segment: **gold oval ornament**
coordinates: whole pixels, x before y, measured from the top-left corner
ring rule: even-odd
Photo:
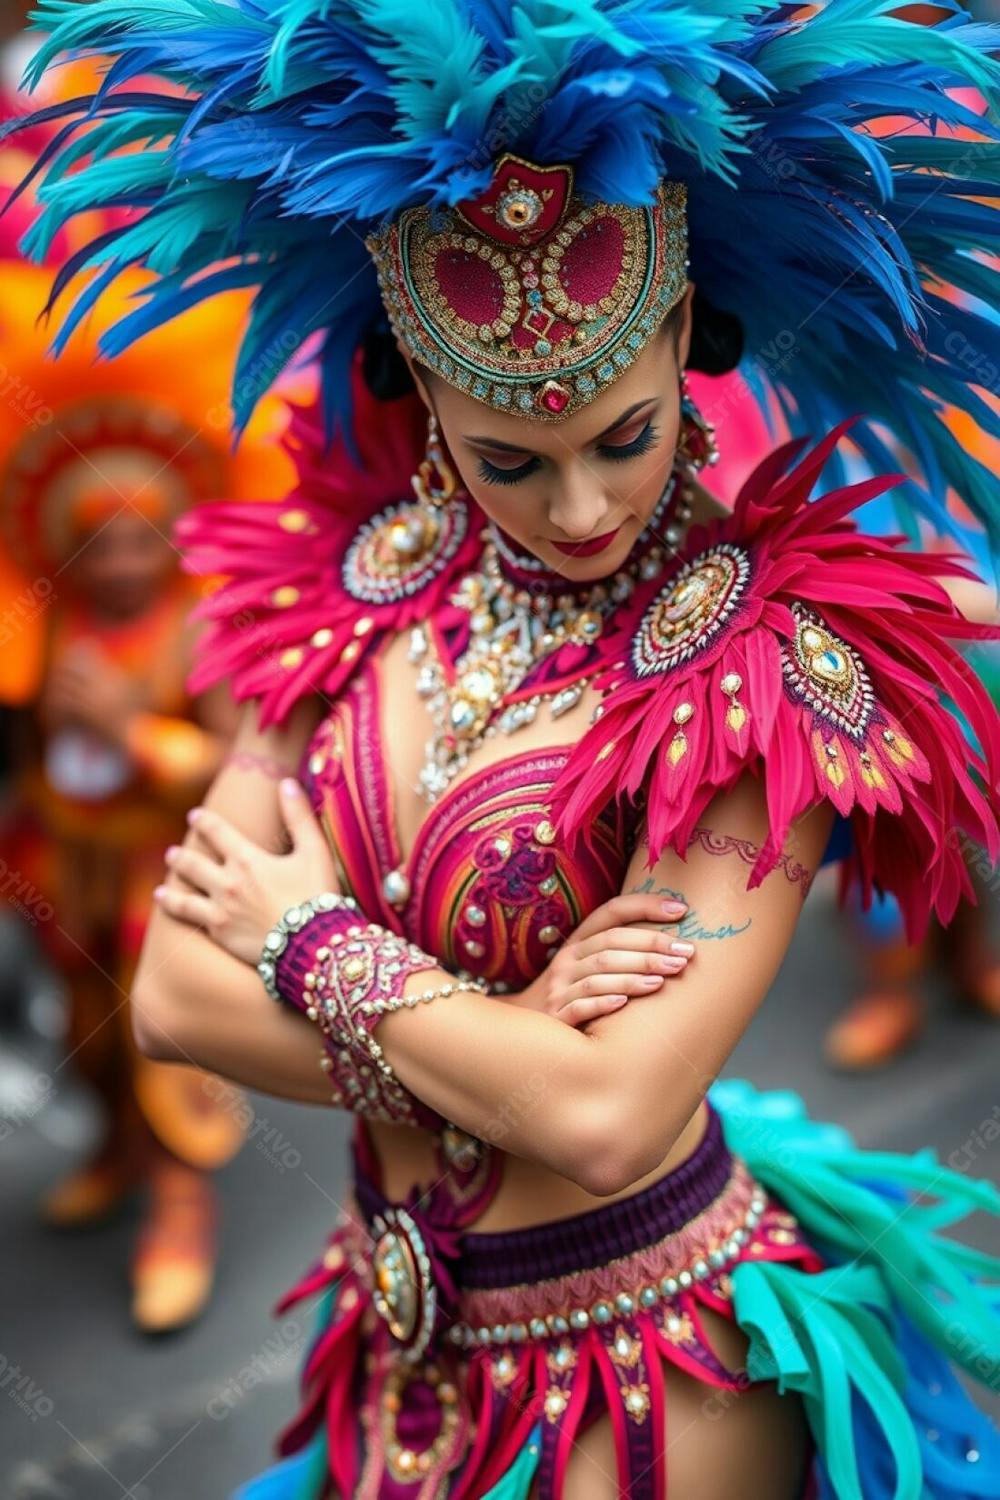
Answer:
[[[387,1323],[394,1337],[404,1343],[409,1341],[416,1329],[419,1310],[419,1280],[415,1258],[408,1240],[394,1230],[388,1230],[379,1238],[373,1253],[373,1270],[375,1285],[373,1300],[377,1311]]]
[[[421,1231],[405,1208],[389,1206],[373,1220],[373,1233],[378,1236],[372,1256],[373,1291],[372,1304],[400,1346],[400,1358],[408,1362],[418,1361],[431,1343],[437,1316],[438,1299],[431,1263]]]

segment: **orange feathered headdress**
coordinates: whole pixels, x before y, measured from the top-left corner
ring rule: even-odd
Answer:
[[[106,297],[92,323],[57,362],[47,354],[48,336],[37,317],[50,289],[50,272],[8,259],[0,271],[0,630],[16,629],[17,649],[0,653],[0,702],[25,702],[36,689],[41,657],[41,603],[57,588],[56,575],[90,529],[126,505],[140,511],[166,535],[179,512],[195,502],[219,498],[272,499],[287,492],[295,473],[281,442],[286,418],[284,401],[272,396],[259,410],[238,448],[232,449],[229,392],[232,359],[248,312],[249,296],[238,292],[182,316],[112,362],[96,359],[97,338],[106,321],[118,317],[145,279],[139,276]]]

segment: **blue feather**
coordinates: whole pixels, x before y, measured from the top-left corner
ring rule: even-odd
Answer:
[[[271,376],[318,332],[326,409],[332,423],[348,422],[348,372],[359,340],[381,311],[375,276],[362,244],[366,232],[413,204],[452,205],[486,186],[494,158],[505,149],[545,164],[571,162],[581,195],[646,204],[664,173],[688,186],[691,275],[710,300],[739,314],[745,329],[743,372],[765,408],[784,413],[796,434],[818,432],[860,408],[851,439],[871,467],[897,468],[892,438],[914,458],[915,476],[893,499],[947,527],[946,490],[953,486],[1000,542],[1000,502],[994,477],[964,451],[943,420],[945,404],[959,405],[988,433],[996,431],[998,270],[996,188],[1000,178],[1000,25],[973,22],[957,0],[937,0],[938,25],[917,25],[900,18],[898,0],[826,0],[806,13],[763,0],[343,0],[40,0],[36,21],[48,33],[27,71],[32,86],[66,53],[111,58],[96,94],[36,118],[65,122],[36,165],[42,212],[26,243],[40,257],[71,218],[93,204],[138,206],[146,213],[91,245],[72,265],[100,267],[101,287],[133,262],[157,273],[147,300],[105,339],[107,353],[229,284],[259,289],[237,368],[237,420],[243,424]],[[63,339],[93,303],[95,282],[68,313]],[[888,115],[902,124],[890,136],[869,128]],[[170,98],[146,87],[148,76],[169,85]],[[833,454],[828,476],[843,473],[843,459]],[[233,260],[221,280],[211,268]]]

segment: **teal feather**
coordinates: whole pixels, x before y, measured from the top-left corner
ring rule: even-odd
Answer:
[[[541,1423],[534,1427],[512,1464],[496,1484],[483,1494],[482,1500],[527,1500],[538,1466],[541,1443]]]
[[[134,37],[140,38],[150,30],[181,35],[189,28],[201,26],[219,27],[252,25],[253,21],[221,0],[100,0],[100,6],[81,6],[77,0],[45,0],[31,15],[31,20],[49,35],[42,42],[25,71],[25,87],[35,88],[47,69],[64,53],[98,54],[113,53]]]
[[[171,318],[193,285],[216,286],[207,267],[234,256],[259,287],[261,315],[249,324],[239,368],[267,365],[267,346],[321,334],[326,407],[338,421],[349,418],[351,345],[383,318],[373,267],[357,251],[367,232],[411,204],[450,205],[485,187],[495,155],[505,149],[543,164],[568,162],[582,197],[645,204],[664,174],[688,187],[691,276],[709,301],[738,313],[746,336],[742,373],[797,434],[824,431],[848,411],[862,413],[851,434],[869,466],[896,467],[888,433],[914,458],[914,476],[893,498],[946,529],[945,493],[953,485],[1000,545],[1000,502],[995,481],[947,430],[941,403],[952,402],[983,423],[987,371],[1000,367],[1000,328],[988,311],[1000,304],[1000,274],[985,262],[1000,238],[995,189],[1000,163],[1000,25],[973,24],[956,0],[940,0],[934,27],[901,20],[897,0],[825,0],[804,17],[766,0],[479,0],[163,0],[40,0],[35,19],[48,32],[27,72],[32,85],[65,53],[111,57],[110,72],[89,108],[66,106],[67,128],[42,168],[41,217],[25,243],[29,254],[47,254],[60,228],[93,204],[132,204],[142,217],[92,253],[94,266],[144,264],[162,277],[131,333]],[[315,286],[342,287],[351,281],[350,307],[335,295],[338,322],[321,324]],[[233,408],[243,426],[262,389],[252,380]],[[965,310],[934,292],[937,281],[977,299]],[[910,126],[885,137],[865,127],[891,114]],[[184,92],[175,106],[147,88],[150,76]],[[782,331],[797,344],[794,360],[766,353]],[[972,125],[983,139],[975,144],[941,132]],[[843,461],[835,454],[823,479],[843,482]],[[215,211],[214,194],[240,208],[229,220]],[[137,157],[158,165],[114,167]],[[956,93],[978,88],[981,104]]]
[[[839,1262],[875,1265],[895,1302],[927,1338],[948,1352],[956,1345],[955,1330],[975,1330],[975,1356],[957,1345],[953,1355],[980,1379],[983,1360],[1000,1361],[1000,1285],[1000,1260],[938,1236],[937,1230],[978,1210],[1000,1215],[1000,1191],[990,1182],[973,1179],[942,1166],[930,1149],[911,1156],[858,1150],[845,1132],[810,1121],[798,1096],[790,1092],[759,1095],[743,1080],[716,1084],[711,1097],[721,1111],[727,1140],[755,1174],[801,1221],[809,1238]],[[919,1195],[938,1200],[929,1204],[917,1200]]]
[[[210,234],[221,255],[225,255],[227,236],[233,254],[238,251],[238,226],[249,195],[239,184],[204,185],[199,183],[182,199],[174,201],[134,226],[125,228],[117,238],[112,252],[103,251],[84,265],[99,264],[111,254],[130,263],[141,261],[149,271],[167,276],[178,264],[183,264],[203,235]]]
[[[922,1494],[920,1449],[902,1393],[906,1375],[890,1337],[891,1310],[883,1286],[868,1268],[851,1266],[808,1275],[779,1263],[741,1263],[732,1273],[734,1313],[741,1328],[751,1336],[746,1367],[751,1380],[776,1380],[779,1390],[799,1393],[838,1500],[872,1500],[865,1488],[855,1443],[853,1405],[860,1398],[875,1416],[896,1468],[895,1500],[913,1500]]]
[[[170,152],[148,150],[97,161],[85,171],[48,181],[39,191],[39,198],[59,227],[74,216],[92,209],[142,197],[151,191],[166,188],[176,170]]]
[[[140,144],[147,150],[170,141],[186,117],[186,112],[178,110],[176,114],[165,116],[161,114],[153,115],[138,111],[124,113],[99,132],[89,132],[68,143],[60,153],[47,179],[48,188],[76,169],[79,163],[87,159],[93,162],[104,160],[118,152]]]
[[[951,77],[988,94],[1000,83],[1000,64],[977,55],[960,36],[941,27],[922,27],[920,39],[902,29],[891,13],[900,9],[896,0],[829,0],[805,25],[785,31],[764,45],[755,60],[771,81],[784,91],[799,90],[822,78],[832,69],[842,67],[856,72],[869,65],[885,66],[909,64],[918,50],[923,66],[938,71],[942,88]]]

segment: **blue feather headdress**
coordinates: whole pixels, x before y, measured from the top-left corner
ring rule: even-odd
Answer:
[[[1000,520],[997,479],[953,437],[942,417],[948,405],[965,409],[988,435],[1000,436],[998,296],[1000,25],[973,22],[955,0],[938,0],[939,24],[922,26],[893,15],[899,0],[820,0],[808,16],[758,0],[389,0],[43,0],[32,19],[49,32],[27,74],[31,86],[62,53],[112,57],[100,91],[38,113],[62,124],[34,170],[42,210],[24,248],[42,257],[67,219],[96,206],[138,209],[125,226],[102,235],[62,268],[52,301],[82,269],[94,276],[63,319],[57,348],[124,269],[139,264],[157,275],[141,306],[105,334],[102,350],[109,356],[188,306],[233,286],[257,287],[252,317],[235,367],[234,404],[239,426],[298,347],[318,339],[328,417],[349,418],[349,366],[359,342],[384,316],[364,236],[414,204],[452,205],[485,188],[501,151],[572,166],[582,196],[642,206],[664,176],[687,184],[690,277],[715,306],[737,313],[746,334],[742,370],[763,404],[774,397],[795,433],[819,434],[849,412],[862,414],[851,435],[873,468],[898,468],[895,442],[907,449],[915,479],[899,494],[944,530],[946,489],[952,485],[997,540]],[[170,92],[151,91],[149,76],[166,81]]]

